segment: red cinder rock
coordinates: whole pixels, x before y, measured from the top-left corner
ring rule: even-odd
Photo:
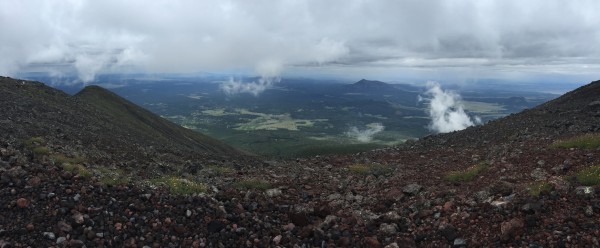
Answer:
[[[29,201],[27,199],[23,198],[19,198],[16,202],[18,207],[21,208],[27,208],[29,205]]]
[[[40,177],[34,176],[36,177],[31,178],[28,182],[28,184],[32,186],[36,186],[40,184],[41,182],[41,181]]]
[[[378,237],[365,237],[363,240],[364,243],[366,247],[370,247],[374,248],[377,247],[381,247],[381,245],[377,238]]]
[[[447,202],[443,205],[443,208],[444,212],[448,212],[452,210],[453,206],[453,203],[449,201]]]
[[[501,224],[501,234],[504,241],[508,240],[513,237],[519,235],[522,231],[524,224],[523,220],[522,220],[518,218],[513,218],[512,220],[506,221]]]

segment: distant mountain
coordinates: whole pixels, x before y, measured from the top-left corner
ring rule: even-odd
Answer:
[[[23,141],[33,137],[42,137],[57,150],[66,150],[62,153],[81,153],[90,159],[103,160],[119,158],[123,161],[135,161],[142,163],[168,162],[179,164],[186,160],[203,161],[215,161],[245,159],[245,154],[222,142],[172,123],[130,102],[107,90],[97,86],[88,86],[74,96],[70,95],[37,82],[0,77],[0,107],[1,133]]]
[[[362,79],[354,84],[344,85],[341,93],[350,94],[365,95],[371,98],[380,98],[383,100],[391,100],[407,105],[414,106],[417,101],[418,96],[419,92],[410,87],[403,87],[403,85],[397,85],[385,83],[385,82]]]
[[[370,80],[362,79],[355,83],[345,86],[346,91],[352,91],[364,93],[389,93],[401,91],[404,92],[421,92],[424,88],[406,84],[391,84],[374,80]]]
[[[362,79],[361,80],[353,84],[347,86],[348,89],[358,90],[365,91],[371,91],[378,90],[376,91],[387,90],[392,90],[396,89],[391,85],[380,81],[378,81]]]

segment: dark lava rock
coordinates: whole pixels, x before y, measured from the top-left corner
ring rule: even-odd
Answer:
[[[521,211],[527,214],[532,214],[536,212],[540,211],[541,207],[542,209],[542,204],[537,202],[533,203],[528,203],[524,204],[521,208]]]
[[[297,226],[304,226],[308,225],[309,221],[308,215],[305,213],[296,213],[292,212],[287,214],[292,223],[296,225]]]
[[[515,185],[509,182],[503,181],[499,181],[495,183],[490,187],[489,192],[494,195],[498,194],[502,196],[507,196],[513,193],[515,186]]]
[[[439,234],[445,238],[450,242],[456,239],[457,238],[457,234],[456,229],[455,227],[449,224],[445,225],[439,229]]]
[[[220,232],[221,230],[225,228],[225,225],[219,221],[217,220],[213,220],[209,222],[207,226],[207,230],[212,233]]]

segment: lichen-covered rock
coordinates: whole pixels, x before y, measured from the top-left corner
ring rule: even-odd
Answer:
[[[403,188],[403,192],[406,194],[411,195],[415,195],[419,193],[422,189],[423,188],[421,185],[414,183],[407,185],[404,187]]]

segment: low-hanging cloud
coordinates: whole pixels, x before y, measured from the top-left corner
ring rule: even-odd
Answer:
[[[251,82],[244,82],[240,80],[236,80],[232,78],[225,82],[222,82],[220,86],[221,90],[228,96],[234,96],[238,94],[246,93],[251,94],[255,96],[259,95],[266,90],[272,88],[274,83],[278,82],[281,79],[277,78],[264,78],[260,77],[257,81]]]
[[[367,143],[365,142],[370,142],[375,134],[382,132],[385,128],[381,123],[373,123],[369,125],[364,129],[359,129],[358,127],[354,126],[350,127],[349,131],[345,133],[348,135],[346,136],[348,136],[355,139],[360,142]]]
[[[459,94],[455,92],[442,89],[439,83],[435,82],[428,82],[427,85],[428,89],[426,93],[427,98],[420,97],[420,100],[426,100],[429,104],[429,108],[428,110],[431,121],[429,125],[429,129],[437,133],[444,133],[461,130],[474,125],[481,123],[480,117],[475,117],[472,119],[465,111]]]
[[[257,96],[266,90],[272,88],[274,84],[280,82],[280,74],[283,66],[281,62],[272,60],[264,61],[258,64],[255,70],[262,76],[258,80],[251,82],[244,82],[240,79],[241,80],[235,80],[231,78],[227,81],[220,84],[221,90],[228,96],[233,96],[239,94],[248,93]]]

